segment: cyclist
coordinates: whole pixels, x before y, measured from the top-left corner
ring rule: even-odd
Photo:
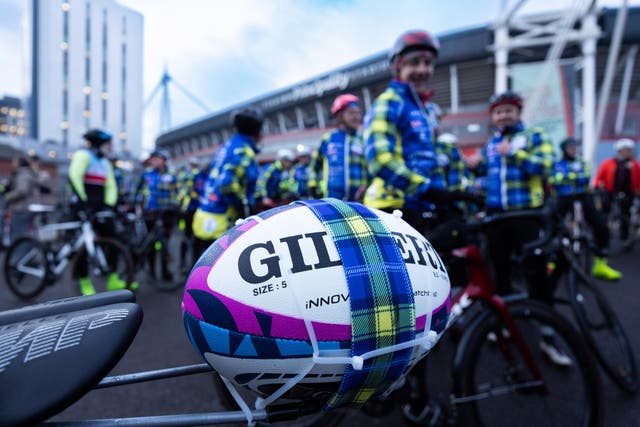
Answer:
[[[581,203],[585,219],[593,231],[596,242],[594,263],[591,274],[595,277],[607,280],[617,280],[621,278],[622,274],[608,266],[606,257],[609,246],[609,231],[605,219],[600,212],[596,209],[592,194],[589,187],[591,176],[589,165],[578,156],[578,148],[580,144],[575,138],[567,138],[561,142],[560,146],[562,153],[562,158],[554,163],[554,169],[550,181],[556,195],[558,212],[563,216],[572,211],[575,200]]]
[[[117,202],[118,192],[116,183],[111,164],[108,158],[111,152],[111,143],[112,137],[110,133],[100,129],[91,129],[82,136],[88,142],[88,147],[78,149],[73,155],[69,166],[68,177],[72,193],[70,200],[73,212],[89,212],[115,208]],[[78,259],[75,264],[74,277],[79,277],[80,289],[83,295],[90,295],[95,293],[95,288],[89,277],[88,262],[85,254],[83,259]],[[115,228],[113,222],[108,219],[102,222],[96,222],[94,226],[96,233],[106,237],[115,237]],[[113,272],[109,275],[106,288],[110,290],[122,289],[126,287],[126,283],[118,277],[117,273]]]
[[[330,110],[337,122],[337,129],[323,135],[320,145],[313,154],[310,166],[311,170],[311,178],[309,184],[312,193],[316,198],[323,197],[331,197],[351,201],[361,201],[368,182],[367,166],[363,141],[358,132],[362,120],[362,116],[358,98],[351,94],[343,94],[336,97]]]
[[[289,149],[280,149],[277,153],[275,161],[268,166],[264,170],[259,176],[256,186],[256,199],[260,200],[262,209],[269,209],[291,200],[295,192],[292,169],[295,161],[295,155],[293,151]]]
[[[177,192],[177,178],[169,169],[167,163],[169,156],[168,152],[160,148],[151,153],[149,160],[150,166],[141,176],[135,191],[134,199],[140,207],[148,229],[152,228],[157,220],[161,221],[163,226],[161,242],[156,242],[157,248],[159,248],[163,259],[162,268],[162,279],[166,281],[173,281],[173,276],[169,268],[170,257],[168,247],[168,242],[176,220]],[[154,266],[155,256],[155,251],[150,251],[150,265]],[[151,271],[155,275],[155,270],[152,266]]]
[[[110,156],[110,160],[114,174],[114,179],[115,177],[118,193],[118,205],[124,208],[128,208],[130,187],[128,173],[123,168],[119,166],[119,160],[117,155],[113,154]]]
[[[616,156],[603,161],[598,170],[594,180],[594,186],[605,193],[603,207],[606,214],[610,213],[613,203],[617,203],[620,212],[619,225],[619,236],[626,246],[629,242],[629,234],[631,211],[634,196],[640,194],[640,164],[634,157],[635,144],[633,140],[626,138],[618,140],[614,145]]]
[[[38,197],[40,193],[40,183],[37,165],[35,159],[31,156],[21,154],[14,159],[15,168],[7,184],[7,190],[4,197],[5,208],[11,212],[10,219],[10,236],[7,236],[9,241],[26,233],[32,218],[32,214],[28,210],[29,203],[33,203]]]
[[[433,92],[428,89],[428,82],[434,70],[434,63],[439,51],[439,41],[425,31],[413,30],[400,35],[392,48],[390,59],[393,79],[387,88],[374,102],[364,121],[364,136],[369,173],[373,178],[364,196],[364,203],[368,206],[384,210],[402,209],[404,220],[423,233],[429,225],[422,214],[436,205],[444,206],[466,196],[463,191],[447,192],[443,167],[438,164],[435,148],[435,129],[437,124],[431,107],[436,104],[427,103]]]
[[[298,199],[308,199],[310,195],[309,183],[311,175],[310,163],[312,154],[312,150],[306,145],[299,144],[296,149],[296,166],[294,167],[293,178],[294,182],[292,186],[296,194]]]
[[[363,136],[369,175],[372,179],[364,195],[364,205],[388,211],[401,208],[405,221],[423,233],[428,225],[422,213],[436,205],[448,205],[461,195],[447,192],[443,169],[438,163],[434,144],[437,122],[432,104],[427,103],[433,92],[428,89],[428,82],[434,70],[434,62],[440,50],[439,41],[424,30],[412,30],[399,35],[391,50],[390,63],[393,78],[385,91],[376,98],[364,120]],[[411,399],[410,411],[413,417],[424,421],[433,414],[434,407],[430,407],[426,390],[419,390],[416,397]],[[411,376],[422,377],[426,375],[426,362],[420,362],[412,371]]]
[[[264,117],[260,109],[252,107],[245,107],[232,113],[231,118],[236,132],[231,139],[225,142],[215,155],[206,180],[199,207],[195,211],[193,222],[193,229],[196,240],[196,255],[204,252],[211,242],[219,237],[243,215],[247,215],[255,209],[255,191],[259,170],[256,155],[261,137],[262,128]]]
[[[553,147],[542,129],[534,127],[526,127],[521,118],[523,100],[519,94],[510,91],[492,96],[490,100],[489,110],[495,133],[483,148],[479,156],[469,159],[468,164],[480,179],[486,193],[486,205],[488,213],[498,213],[523,209],[542,208],[545,199],[544,185],[553,171]],[[543,228],[535,219],[521,218],[512,218],[496,223],[487,229],[487,246],[490,256],[497,293],[504,295],[512,292],[511,267],[511,256],[526,243],[538,239]],[[523,259],[523,271],[530,296],[547,304],[553,304],[553,284],[546,271],[546,259],[541,255],[534,254]],[[572,361],[555,343],[553,330],[542,329],[543,340],[540,344],[541,350],[555,363],[562,366],[572,365]]]
[[[201,169],[197,158],[191,157],[189,160],[189,166],[183,175],[180,183],[179,198],[182,213],[182,217],[180,221],[180,228],[184,233],[188,241],[193,240],[193,230],[192,226],[194,213],[199,205],[207,175],[205,170]],[[184,271],[192,266],[185,266],[185,259],[187,251],[186,242],[183,241],[180,248],[180,259]]]

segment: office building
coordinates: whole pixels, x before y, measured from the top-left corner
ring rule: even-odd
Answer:
[[[25,135],[26,129],[26,122],[25,111],[19,98],[9,96],[5,96],[0,99],[0,134],[15,137],[21,137]]]
[[[112,0],[32,0],[30,14],[31,19],[32,73],[30,105],[31,137],[41,141],[51,140],[70,148],[83,145],[82,135],[88,128],[105,128],[114,135],[113,144],[114,151],[138,155],[141,150],[141,142],[143,91],[142,69],[143,51],[143,15],[123,6]]]

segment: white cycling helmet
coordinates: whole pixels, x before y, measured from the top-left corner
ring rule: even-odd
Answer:
[[[289,149],[279,149],[277,152],[276,159],[279,160],[288,160],[293,162],[295,159],[295,155],[293,151]]]
[[[182,305],[184,325],[195,348],[216,371],[232,384],[250,389],[267,402],[288,391],[287,396],[321,392],[331,407],[365,403],[348,401],[363,394],[342,394],[346,386],[360,390],[354,383],[367,388],[366,396],[379,395],[399,385],[407,371],[425,355],[444,330],[450,311],[450,281],[436,252],[425,238],[402,219],[399,210],[392,214],[331,198],[297,202],[261,213],[237,224],[208,248],[193,268],[186,284]],[[374,363],[381,373],[372,383],[353,381],[355,375],[367,375],[368,370],[361,367]],[[378,358],[372,351],[387,354]]]
[[[439,135],[437,139],[440,142],[450,144],[457,144],[458,140],[458,139],[454,134],[450,133],[444,133],[440,135]]]
[[[614,145],[615,152],[616,151],[620,151],[620,150],[629,148],[633,149],[635,146],[635,144],[633,140],[628,138],[624,138],[617,140]]]
[[[298,144],[296,148],[296,152],[298,156],[311,156],[312,152],[312,150],[307,146],[302,144]]]

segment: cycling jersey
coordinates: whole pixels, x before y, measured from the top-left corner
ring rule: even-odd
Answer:
[[[167,170],[162,171],[155,169],[149,169],[142,175],[136,191],[136,201],[143,203],[143,211],[151,211],[159,209],[166,209],[176,206],[177,200],[177,181],[176,176]]]
[[[115,206],[118,198],[118,191],[111,164],[109,160],[104,157],[99,157],[93,150],[87,149],[79,149],[73,155],[69,167],[68,177],[75,197],[93,207],[100,207],[104,205]]]
[[[309,182],[311,179],[311,169],[308,164],[304,165],[296,166],[293,171],[293,183],[291,187],[295,192],[299,199],[307,199],[312,196],[309,191]]]
[[[232,138],[223,144],[216,154],[204,186],[203,195],[200,200],[200,204],[194,215],[193,226],[194,235],[199,239],[205,241],[213,240],[221,236],[239,217],[245,205],[250,208],[255,206],[254,194],[259,173],[259,167],[255,157],[258,150],[253,139],[247,135],[236,133]]]
[[[469,180],[469,173],[464,162],[460,151],[455,143],[449,143],[440,141],[436,141],[435,148],[438,164],[442,168],[446,181],[446,186],[447,190],[463,190],[467,188]]]
[[[411,85],[394,79],[385,92],[378,97],[365,117],[364,134],[369,172],[374,178],[365,195],[365,204],[377,208],[422,208],[423,204],[418,198],[424,193],[432,186],[437,189],[444,190],[445,182],[442,168],[438,163],[433,142],[434,130],[424,106]]]
[[[346,200],[355,201],[359,190],[368,184],[367,168],[364,145],[361,136],[355,131],[347,132],[341,128],[323,135],[319,148],[313,152],[312,159],[310,164],[311,172],[310,187],[317,187],[324,196]]]
[[[256,186],[256,197],[262,198],[267,197],[273,200],[278,201],[282,199],[290,199],[294,192],[293,183],[293,169],[285,170],[283,167],[281,161],[277,160],[270,164],[259,176]]]
[[[179,192],[178,199],[180,202],[181,207],[184,212],[192,212],[196,210],[200,202],[200,198],[203,193],[204,185],[207,178],[206,172],[198,168],[194,168],[184,173],[179,181]]]
[[[482,159],[475,171],[478,176],[484,176],[484,188],[487,193],[487,209],[500,211],[514,209],[533,208],[541,206],[544,201],[544,179],[550,176],[553,166],[553,147],[548,140],[542,129],[538,128],[525,129],[524,124],[520,121],[517,125],[495,133],[482,150]],[[498,145],[505,139],[511,142],[511,152],[506,156],[502,156],[498,151]]]
[[[589,164],[580,159],[571,159],[566,157],[554,163],[552,175],[550,179],[550,183],[558,196],[563,196],[587,193],[589,190],[589,184],[591,176]]]
[[[620,188],[616,188],[615,181],[616,171],[620,165],[628,165],[630,180],[630,187],[628,190],[633,193],[637,193],[640,192],[640,163],[635,159],[631,159],[625,162],[621,162],[615,158],[610,158],[603,161],[598,170],[594,179],[594,187],[603,187],[608,192],[612,192],[621,190]]]
[[[292,178],[293,178],[293,183],[291,187],[296,194],[298,198],[305,199],[310,197],[309,185],[311,177],[311,169],[309,164],[304,165],[295,166]]]

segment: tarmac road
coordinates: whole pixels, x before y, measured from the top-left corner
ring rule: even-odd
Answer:
[[[92,391],[60,414],[54,419],[61,420],[126,417],[183,413],[205,412],[222,409],[221,403],[212,386],[214,381],[211,374],[199,374],[186,377]],[[134,342],[110,375],[165,368],[203,362],[189,343],[182,324],[180,309],[182,290],[171,293],[161,293],[143,283],[137,294],[137,300],[144,310],[144,319]],[[624,279],[618,283],[602,283],[602,287],[612,304],[616,307],[630,339],[636,355],[640,355],[640,292],[638,280],[640,276],[640,246],[633,253],[619,255],[611,259],[611,264],[624,272]],[[605,427],[624,426],[630,427],[640,426],[640,394],[630,396],[616,388],[606,376],[602,373],[605,401]],[[352,412],[342,421],[341,426],[358,427],[400,425],[404,422],[398,408],[386,416],[371,418],[360,412]],[[430,369],[432,398],[446,400],[448,395],[446,369]],[[46,301],[71,296],[70,286],[58,282],[38,297],[37,302]],[[0,311],[26,305],[10,293],[0,277]],[[451,355],[446,345],[431,354],[431,366],[449,366]]]

